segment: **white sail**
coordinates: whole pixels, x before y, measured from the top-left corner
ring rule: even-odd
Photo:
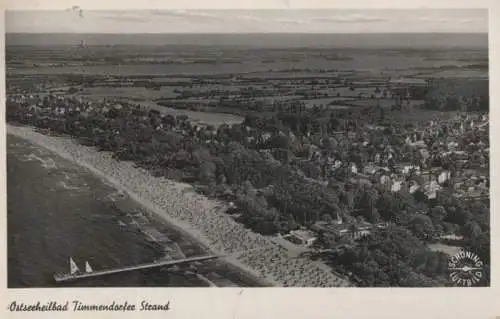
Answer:
[[[87,260],[85,263],[85,271],[88,273],[93,272],[93,270]]]
[[[75,273],[80,271],[78,267],[71,257],[70,258],[70,274],[75,274]]]

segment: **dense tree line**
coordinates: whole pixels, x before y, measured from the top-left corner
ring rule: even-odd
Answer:
[[[448,257],[443,253],[430,252],[425,245],[404,228],[394,226],[384,230],[381,230],[361,239],[356,247],[351,247],[340,253],[336,253],[329,256],[330,263],[336,267],[354,273],[358,284],[362,286],[372,287],[383,286],[424,287],[434,287],[448,284]]]
[[[471,112],[489,112],[489,80],[479,80],[475,81],[467,79],[461,80],[436,80],[428,84],[428,91],[425,97],[425,108],[434,110],[451,111],[461,110]]]

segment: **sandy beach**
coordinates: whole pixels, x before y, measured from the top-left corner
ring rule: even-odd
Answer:
[[[35,132],[32,128],[7,125],[7,132],[54,152],[60,156],[86,168],[118,189],[128,193],[130,197],[150,211],[155,213],[171,225],[197,241],[210,253],[228,255],[225,262],[253,277],[264,285],[291,287],[336,287],[349,286],[349,283],[335,275],[325,265],[303,258],[298,258],[274,241],[252,232],[224,213],[227,208],[226,204],[195,193],[190,185],[152,176],[145,169],[137,168],[130,162],[119,162],[113,159],[110,153],[98,151],[92,148],[80,145],[68,137],[58,137],[48,136]]]

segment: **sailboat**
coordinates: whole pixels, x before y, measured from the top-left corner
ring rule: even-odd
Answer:
[[[73,275],[76,273],[80,272],[80,270],[72,258],[70,256],[69,262],[70,260],[70,274]]]
[[[93,272],[93,270],[87,260],[85,263],[85,272],[89,273]]]

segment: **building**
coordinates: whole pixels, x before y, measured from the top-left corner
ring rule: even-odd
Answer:
[[[293,230],[295,231],[291,231],[288,235],[286,235],[282,237],[286,239],[293,243],[309,247],[311,246],[316,242],[317,238],[314,232],[306,230]]]
[[[371,234],[374,229],[383,229],[389,226],[387,223],[372,224],[367,222],[363,222],[359,223],[354,227],[348,225],[342,224],[338,224],[323,222],[317,222],[312,226],[312,230],[327,235],[334,236],[337,240],[342,239],[346,239],[357,240],[363,237]]]

